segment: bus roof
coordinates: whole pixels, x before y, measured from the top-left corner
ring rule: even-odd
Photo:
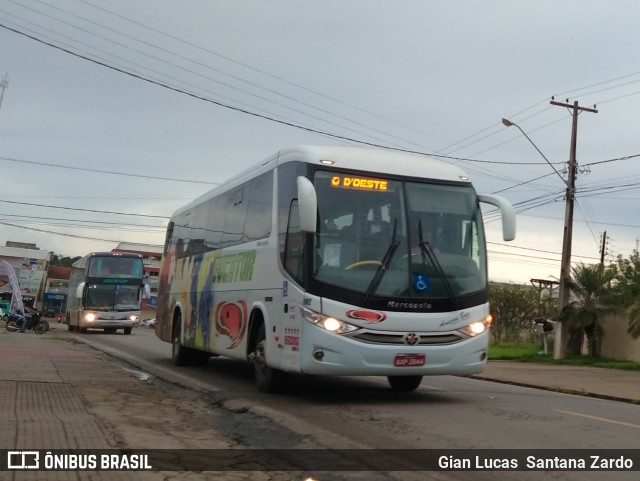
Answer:
[[[76,261],[72,265],[72,267],[77,268],[84,268],[90,258],[97,257],[115,257],[138,258],[144,258],[139,254],[134,253],[130,253],[112,252],[107,251],[105,252],[93,252],[89,253]]]
[[[428,179],[461,182],[468,182],[468,178],[464,171],[456,166],[429,156],[381,149],[334,146],[322,146],[302,145],[281,150],[276,154],[256,164],[236,175],[174,212],[173,216],[188,210],[213,196],[231,189],[256,176],[272,169],[277,165],[295,161],[319,165],[330,162],[332,167],[357,170],[361,171],[366,175],[386,174]]]
[[[467,175],[458,167],[429,156],[383,149],[331,146],[310,146],[306,145],[285,149],[279,152],[278,164],[290,161],[301,160],[311,163],[320,164],[324,161],[331,162],[333,167],[352,169],[366,172],[395,175],[452,181],[468,181]]]

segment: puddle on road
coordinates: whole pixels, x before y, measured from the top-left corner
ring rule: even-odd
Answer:
[[[124,370],[132,374],[140,380],[144,382],[149,381],[154,377],[150,374],[145,372],[132,369],[124,367],[120,367]]]

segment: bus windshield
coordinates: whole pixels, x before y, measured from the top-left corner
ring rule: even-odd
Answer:
[[[85,308],[104,311],[125,311],[138,310],[140,307],[140,295],[141,285],[88,284],[86,292],[86,297]]]
[[[314,237],[313,278],[318,282],[360,293],[365,300],[372,297],[407,298],[419,300],[448,299],[454,302],[457,297],[483,290],[487,286],[485,243],[476,193],[470,185],[405,181],[316,170],[314,180],[318,202],[318,228]]]
[[[97,256],[90,259],[89,272],[89,277],[99,277],[104,278],[108,277],[125,278],[142,278],[143,274],[143,264],[142,259],[131,257],[101,257]]]

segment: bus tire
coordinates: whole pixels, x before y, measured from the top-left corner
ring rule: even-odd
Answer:
[[[132,328],[130,327],[126,327],[128,328],[124,328],[124,334],[126,335],[130,335],[132,331]]]
[[[181,322],[178,318],[174,322],[172,329],[172,360],[175,366],[184,366],[189,364],[186,349],[181,343],[180,337],[181,331]]]
[[[394,391],[403,392],[408,392],[416,390],[421,383],[423,376],[417,375],[412,375],[410,376],[388,376],[388,381],[391,387]]]
[[[199,363],[202,358],[197,355],[201,352],[191,348],[183,346],[180,339],[181,329],[181,321],[178,317],[174,323],[172,333],[172,360],[175,366],[187,366]]]
[[[266,332],[264,323],[262,323],[256,339],[255,350],[253,354],[253,358],[255,381],[257,387],[259,391],[267,393],[274,393],[281,392],[284,386],[286,374],[282,371],[268,366],[266,358]]]

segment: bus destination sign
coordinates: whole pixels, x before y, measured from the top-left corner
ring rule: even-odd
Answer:
[[[391,191],[387,180],[370,178],[366,178],[342,175],[336,175],[331,178],[331,185],[334,187],[350,189],[376,191]]]

